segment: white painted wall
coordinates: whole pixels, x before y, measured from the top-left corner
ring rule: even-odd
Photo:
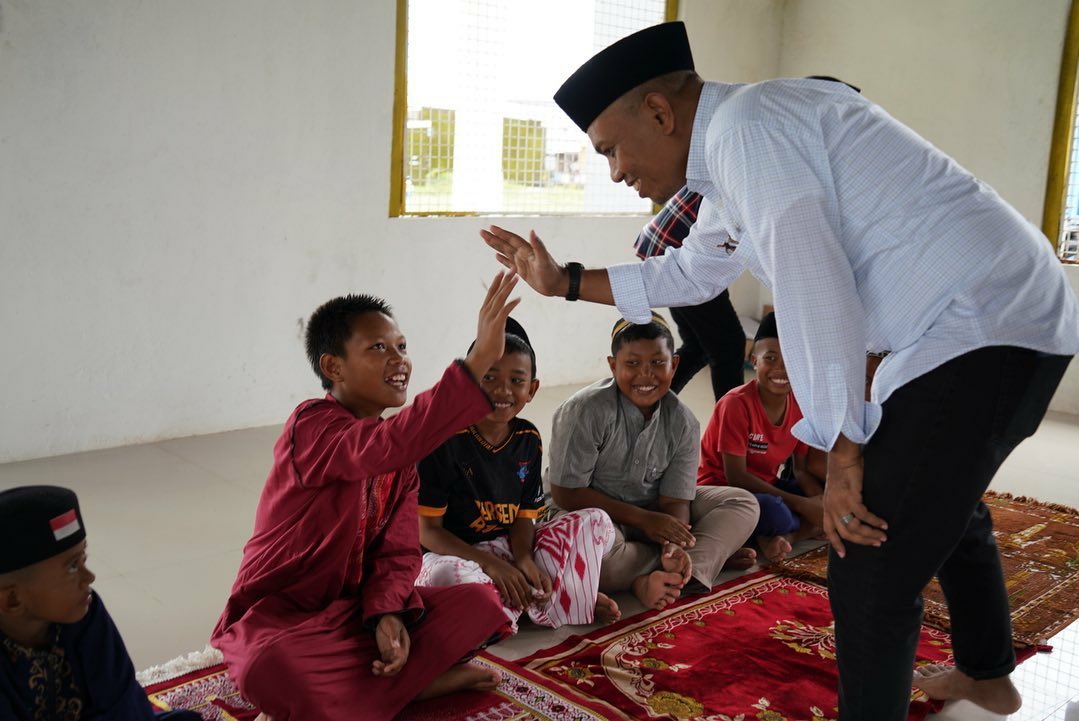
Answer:
[[[485,219],[391,219],[387,217],[394,45],[394,2],[247,0],[146,3],[130,0],[0,0],[0,320],[4,341],[0,362],[0,462],[162,438],[280,422],[297,401],[319,391],[302,353],[299,321],[330,296],[358,289],[388,296],[411,342],[416,364],[413,388],[425,388],[468,343],[483,283],[497,267],[475,235]],[[980,174],[1033,220],[1039,221],[1065,0],[854,1],[682,0],[701,73],[715,79],[754,81],[781,74],[831,73],[864,85],[868,94]],[[601,374],[612,309],[561,304],[526,292],[519,317],[530,328],[545,383],[583,381]],[[534,226],[558,255],[595,265],[626,260],[642,218],[536,218],[505,221],[516,230]],[[735,287],[736,304],[751,315],[759,310],[758,286],[749,278]],[[1079,382],[1068,395],[1079,407]]]
[[[469,343],[484,282],[499,268],[476,235],[483,219],[387,219],[393,82],[395,3],[262,0],[160,2],[38,0],[0,3],[0,324],[4,339],[0,362],[0,462],[283,421],[295,403],[320,391],[305,362],[299,324],[323,300],[351,290],[386,295],[410,339],[415,362],[414,389],[426,388]],[[615,311],[581,306],[566,314],[561,304],[525,291],[519,316],[533,334],[545,383],[588,379],[604,372],[605,342]],[[557,254],[595,265],[629,259],[643,218],[544,219],[507,220],[514,229],[536,228]]]

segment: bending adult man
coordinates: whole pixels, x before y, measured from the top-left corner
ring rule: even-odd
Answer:
[[[966,698],[997,713],[1010,713],[1022,702],[1008,677],[1014,666],[1007,598],[983,493],[1002,462],[1020,441],[1034,432],[1079,341],[1078,303],[1044,237],[987,186],[877,106],[842,84],[810,79],[775,80],[751,85],[705,83],[695,74],[684,26],[670,22],[629,36],[594,56],[569,78],[554,98],[610,162],[611,177],[662,203],[683,185],[705,196],[697,222],[683,246],[646,262],[585,271],[577,264],[557,265],[534,232],[529,241],[496,227],[481,234],[502,260],[542,294],[614,304],[629,321],[644,322],[651,306],[696,304],[718,294],[746,267],[773,290],[788,373],[805,415],[793,433],[809,444],[829,452],[824,524],[832,546],[828,583],[836,625],[841,720],[887,721],[905,719],[921,612],[920,591],[936,573],[950,605],[957,669],[918,679],[919,686],[937,698]],[[865,351],[891,351],[876,373],[871,402],[864,401]]]

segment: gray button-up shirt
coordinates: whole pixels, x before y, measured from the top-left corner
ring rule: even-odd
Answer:
[[[659,495],[691,501],[695,495],[700,443],[699,423],[686,405],[671,391],[664,397],[650,419],[646,421],[641,411],[619,391],[613,378],[606,378],[579,391],[564,402],[554,414],[546,479],[547,483],[567,488],[592,488],[618,500],[641,507],[655,506]]]

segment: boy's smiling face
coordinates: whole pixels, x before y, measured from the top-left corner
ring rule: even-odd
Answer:
[[[0,615],[6,623],[52,623],[69,624],[79,622],[89,610],[91,599],[90,587],[96,576],[86,567],[86,540],[72,548],[9,576],[15,580],[11,585],[0,585]]]
[[[505,353],[484,375],[481,380],[481,385],[496,407],[485,419],[492,422],[507,423],[519,414],[526,404],[531,401],[539,387],[539,380],[532,378],[532,366],[531,359],[527,354],[518,352]]]
[[[764,338],[755,342],[753,347],[752,360],[756,373],[759,386],[770,393],[777,395],[787,395],[790,391],[790,385],[782,355],[778,338]]]
[[[669,390],[678,364],[678,357],[672,353],[665,338],[661,337],[653,339],[638,339],[623,343],[614,357],[608,357],[609,366],[619,390],[637,407],[647,416]]]
[[[345,345],[345,357],[323,354],[320,360],[320,367],[324,375],[335,383],[331,394],[357,417],[377,417],[387,408],[402,406],[406,401],[408,383],[412,368],[405,339],[394,319],[380,312],[368,312],[352,320],[352,333]]]

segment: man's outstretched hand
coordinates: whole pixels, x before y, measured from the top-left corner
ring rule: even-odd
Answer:
[[[492,224],[488,230],[481,230],[480,235],[484,240],[496,253],[497,260],[504,266],[512,270],[535,290],[544,296],[564,296],[568,293],[568,272],[553,259],[538,236],[532,230],[528,241],[516,234]]]

